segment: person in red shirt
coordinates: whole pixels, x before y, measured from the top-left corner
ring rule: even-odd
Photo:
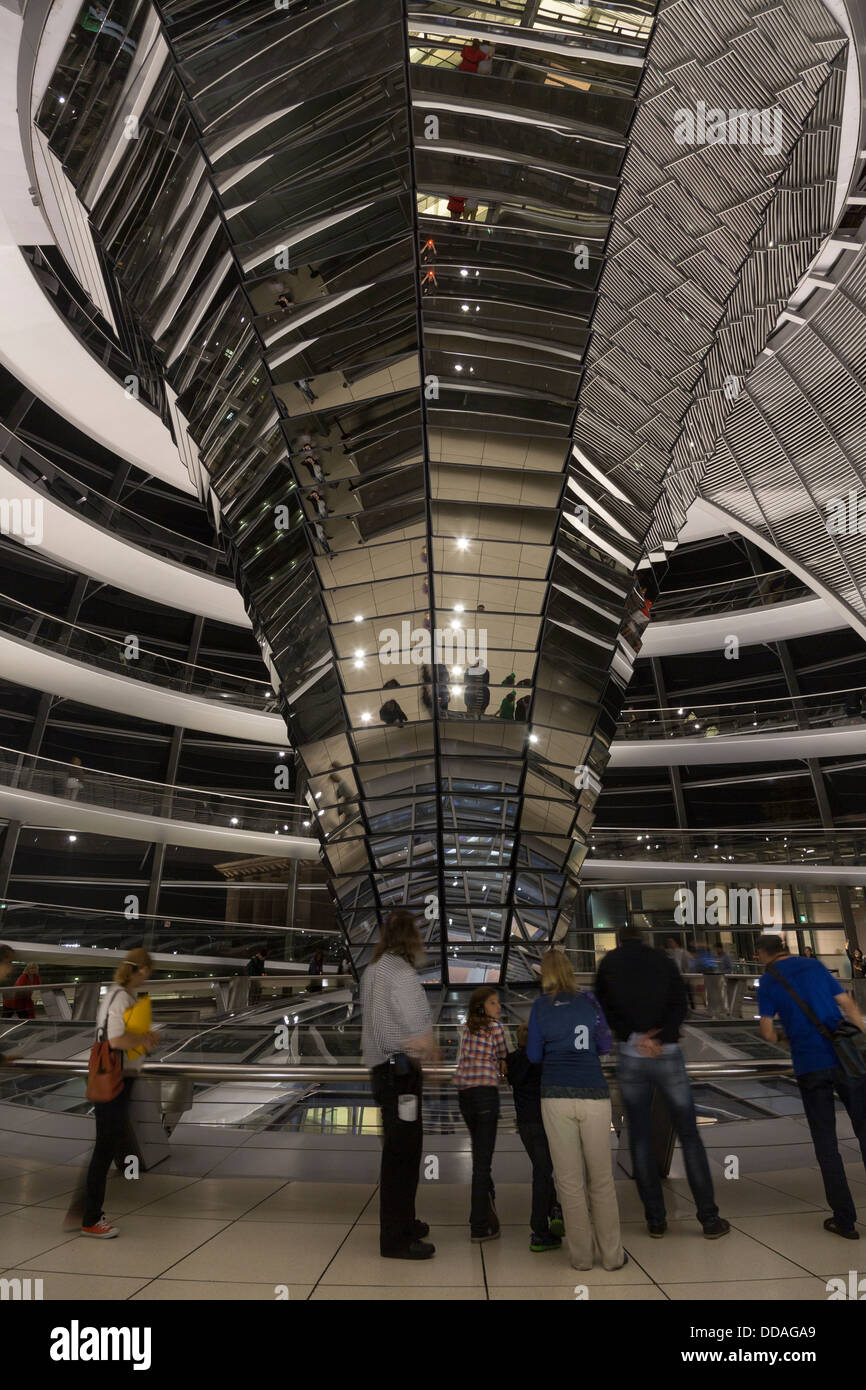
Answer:
[[[37,986],[42,983],[36,963],[28,963],[21,974],[15,982],[16,993],[5,998],[3,1006],[3,1016],[17,1016],[24,1019],[31,1019],[35,1017],[35,1006],[32,995],[27,987]]]
[[[488,56],[481,47],[478,39],[473,38],[468,45],[464,46],[461,52],[461,60],[458,71],[477,73],[479,64]]]

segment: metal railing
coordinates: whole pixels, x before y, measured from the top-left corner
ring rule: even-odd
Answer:
[[[0,424],[0,456],[5,463],[40,494],[71,510],[92,524],[111,529],[112,534],[145,548],[155,554],[193,568],[214,573],[227,571],[223,550],[176,532],[104,495],[55,463],[20,435]]]
[[[289,833],[310,838],[304,820],[309,821],[310,812],[304,804],[241,796],[210,789],[206,790],[163,784],[67,762],[28,754],[14,749],[0,747],[0,782],[12,787],[68,801],[137,814],[273,834]]]
[[[652,613],[653,621],[668,621],[699,617],[746,608],[761,607],[814,595],[807,585],[788,570],[779,569],[709,584],[702,584],[660,593],[654,603]]]
[[[164,688],[208,699],[225,699],[238,706],[265,712],[277,710],[278,702],[273,689],[268,682],[173,658],[135,643],[133,647],[128,638],[117,638],[52,615],[5,595],[0,595],[0,630],[39,648],[80,660],[90,666]]]
[[[824,729],[862,725],[866,716],[866,692],[861,685],[819,693],[705,704],[683,703],[666,707],[633,706],[626,709],[617,724],[617,738],[627,740],[660,738],[711,737],[727,734],[750,734],[757,730],[764,733],[808,729]]]
[[[651,854],[662,860],[696,860],[722,863],[739,862],[764,865],[815,864],[857,866],[866,862],[866,830],[825,829],[816,827],[767,826],[760,829],[721,828],[714,830],[649,830],[637,827],[599,828],[592,830],[590,838],[590,852],[600,859],[639,859]]]

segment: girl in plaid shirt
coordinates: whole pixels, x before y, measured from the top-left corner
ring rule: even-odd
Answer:
[[[459,1090],[460,1110],[469,1130],[472,1150],[472,1188],[470,1224],[472,1241],[476,1243],[497,1238],[501,1232],[494,1204],[495,1193],[491,1170],[499,1115],[499,1083],[505,1076],[506,1039],[500,1021],[501,1005],[497,991],[489,986],[481,986],[471,995],[467,1019],[462,1032],[460,1054],[454,1080]]]

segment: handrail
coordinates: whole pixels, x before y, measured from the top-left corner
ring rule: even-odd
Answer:
[[[136,544],[155,542],[163,547],[174,559],[187,564],[193,559],[211,569],[213,565],[225,564],[225,556],[222,549],[175,531],[108,497],[89,484],[83,482],[44,455],[21,434],[0,423],[0,458],[30,486],[34,487],[39,493],[45,491],[52,501],[58,500],[51,496],[50,487],[42,488],[37,481],[23,474],[20,467],[22,457],[31,468],[39,468],[41,475],[40,480],[49,485],[55,475],[86,498],[91,497],[108,509],[112,516],[119,514],[128,518],[142,534],[135,538],[126,536],[119,527],[114,527],[121,539],[130,539]],[[8,448],[11,440],[18,446],[19,456],[15,457],[15,450]],[[100,521],[85,517],[94,526],[104,525]],[[69,506],[59,500],[59,506]]]
[[[137,675],[141,680],[157,685],[169,682],[169,688],[180,688],[186,693],[196,693],[196,684],[205,688],[212,698],[214,693],[224,694],[210,678],[217,677],[221,683],[231,687],[230,698],[236,703],[250,704],[263,709],[270,703],[276,704],[276,695],[271,683],[263,679],[210,667],[201,663],[193,663],[138,645],[137,654],[181,669],[176,675],[172,670],[166,674],[138,662],[137,658],[125,660],[124,673]],[[73,648],[74,634],[80,633],[116,649],[119,662],[128,640],[115,637],[36,608],[6,594],[0,594],[0,601],[8,608],[17,609],[35,621],[46,621],[67,630],[68,638],[47,639],[38,632],[25,635],[29,644],[61,652],[65,656],[80,660],[87,665],[99,665],[100,652],[83,651]],[[16,629],[5,611],[0,610],[0,629],[12,637],[24,640],[23,634]],[[104,668],[117,675],[117,662],[111,661]],[[197,681],[198,673],[204,674]]]
[[[336,1065],[331,1067],[295,1065],[283,1068],[261,1067],[244,1064],[145,1062],[135,1075],[159,1078],[182,1077],[203,1082],[235,1081],[246,1082],[302,1082],[369,1081],[369,1069],[361,1065]],[[685,1062],[686,1072],[694,1079],[766,1077],[770,1078],[792,1075],[791,1061],[750,1059],[746,1061]],[[35,1073],[53,1073],[70,1076],[87,1076],[88,1064],[87,1060],[17,1058],[6,1062],[0,1072],[0,1083],[7,1070]],[[456,1072],[457,1064],[423,1067],[425,1078],[440,1081],[450,1080]],[[615,1061],[602,1061],[603,1072],[611,1076],[617,1075]]]
[[[281,802],[262,797],[250,797],[240,793],[221,791],[211,788],[190,787],[185,784],[166,784],[125,774],[116,773],[103,769],[32,754],[25,751],[0,745],[0,755],[9,754],[13,759],[31,763],[35,765],[49,763],[56,767],[70,770],[74,775],[89,774],[101,778],[112,779],[117,783],[137,783],[142,787],[175,797],[189,795],[209,799],[216,797],[236,803],[249,803],[251,808],[266,808],[282,814],[290,810],[300,810],[307,813],[309,809],[306,803]]]
[[[146,988],[138,992],[150,995],[190,986],[210,985],[244,979],[254,980],[257,985],[285,986],[308,981],[355,981],[352,975],[336,973],[308,974],[303,962],[273,962],[280,965],[298,965],[299,969],[281,974],[266,974],[259,976],[248,976],[245,967],[232,974],[197,977],[189,976],[149,979]],[[63,989],[73,989],[98,983],[101,989],[111,988],[111,981],[83,981],[79,979],[70,981],[55,981],[17,985],[7,982],[0,985],[0,996]]]
[[[623,710],[623,716],[632,713],[637,715],[650,714],[669,714],[677,717],[681,711],[718,710],[734,709],[742,705],[751,709],[759,705],[794,703],[801,701],[830,699],[832,697],[853,694],[862,695],[865,689],[862,685],[834,690],[737,701],[717,701],[705,704],[698,704],[688,701],[665,707],[652,707],[639,705],[629,706]]]
[[[181,931],[185,930],[218,929],[247,930],[251,933],[284,933],[302,931],[309,934],[341,936],[339,929],[323,927],[303,927],[274,925],[251,922],[183,917],[164,912],[160,913],[139,912],[134,921],[144,924],[150,921],[160,924],[159,930]],[[10,908],[39,910],[47,913],[71,915],[78,914],[89,914],[96,918],[115,918],[124,923],[124,930],[131,930],[131,921],[123,911],[64,904],[49,903],[3,897],[3,910],[8,912]],[[13,917],[13,912],[8,918],[0,916],[0,937],[5,923]]]

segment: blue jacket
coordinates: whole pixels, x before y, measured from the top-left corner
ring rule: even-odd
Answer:
[[[552,1088],[609,1093],[598,1055],[612,1050],[611,1034],[595,996],[586,990],[575,994],[542,995],[534,1003],[531,1011],[526,1054],[530,1062],[542,1064],[542,1095]]]

